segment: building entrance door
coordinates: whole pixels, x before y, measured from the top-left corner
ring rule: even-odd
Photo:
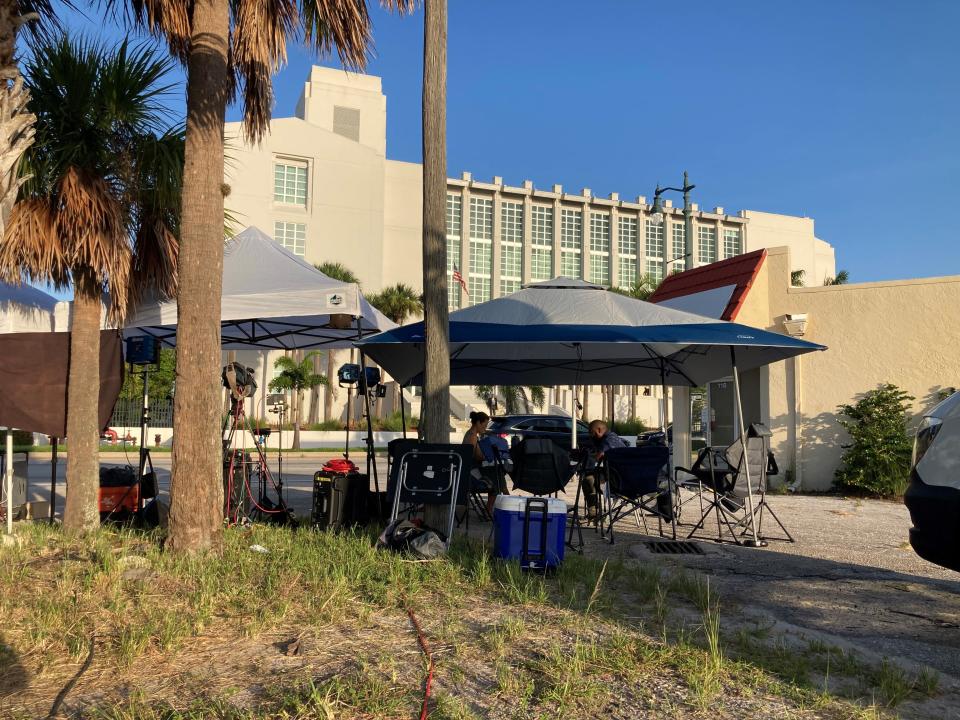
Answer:
[[[708,387],[709,425],[707,429],[708,443],[712,446],[730,446],[737,437],[736,426],[736,417],[734,387],[732,380],[722,380],[724,381],[711,382]]]

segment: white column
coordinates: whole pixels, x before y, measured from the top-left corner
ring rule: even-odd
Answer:
[[[677,386],[673,388],[672,400],[674,463],[687,468],[692,452],[692,446],[690,432],[690,388]]]
[[[13,434],[11,428],[6,428],[6,457],[4,483],[6,502],[6,533],[10,536],[13,532]]]

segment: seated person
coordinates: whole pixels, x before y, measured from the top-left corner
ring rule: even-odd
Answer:
[[[613,432],[609,430],[607,425],[603,420],[595,419],[589,425],[590,444],[586,449],[592,452],[588,458],[582,484],[587,510],[587,518],[594,521],[597,517],[599,508],[598,485],[596,467],[598,463],[602,462],[605,452],[613,448],[627,447],[626,442]]]
[[[507,494],[505,479],[500,478],[496,468],[488,463],[480,443],[481,437],[485,432],[490,419],[489,415],[483,412],[470,412],[470,419],[471,424],[464,436],[463,444],[472,446],[475,466],[471,474],[474,478],[482,481],[488,489],[488,496],[487,509],[492,514],[494,504],[498,493]]]

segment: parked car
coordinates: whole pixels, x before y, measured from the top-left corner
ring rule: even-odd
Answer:
[[[916,432],[910,481],[904,500],[910,512],[913,525],[910,531],[910,542],[915,551],[924,559],[960,572],[960,392],[955,392],[924,416]]]
[[[636,439],[635,445],[639,447],[655,445],[664,445],[664,433],[661,429],[657,428],[639,434]],[[666,431],[666,439],[667,443],[672,442],[672,424],[667,426]]]
[[[570,416],[526,414],[493,417],[488,427],[488,433],[498,436],[506,440],[513,446],[525,438],[532,437],[545,437],[553,439],[563,446],[570,448],[572,431]],[[589,425],[581,420],[577,420],[578,446],[583,446],[589,442]]]

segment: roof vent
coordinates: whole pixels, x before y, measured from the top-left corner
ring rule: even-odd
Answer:
[[[333,127],[333,132],[344,137],[354,141],[359,141],[360,126],[360,112],[358,109],[340,106],[334,106]]]

